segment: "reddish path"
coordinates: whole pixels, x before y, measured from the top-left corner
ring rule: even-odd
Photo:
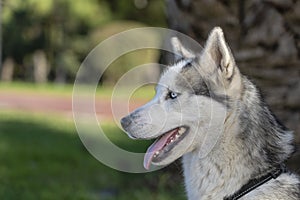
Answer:
[[[62,96],[48,94],[30,93],[30,94],[6,91],[0,91],[0,110],[13,110],[33,112],[42,113],[48,113],[59,114],[67,116],[72,116],[72,97],[68,96],[60,95]],[[112,119],[112,114],[111,103],[110,99],[103,99],[97,98],[95,108],[96,106],[96,111],[97,115],[102,117],[106,119]],[[119,112],[117,111],[124,110],[128,110],[127,106],[124,101],[119,100],[114,103],[114,111]],[[140,101],[130,102],[129,106],[131,110],[145,103],[145,101],[138,100]]]

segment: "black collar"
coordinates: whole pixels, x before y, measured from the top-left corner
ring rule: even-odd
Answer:
[[[275,179],[280,175],[285,172],[286,172],[286,168],[284,164],[281,164],[278,166],[273,170],[265,175],[261,176],[260,178],[252,179],[249,182],[243,186],[236,192],[232,195],[228,197],[224,197],[224,199],[222,200],[236,200],[247,194],[253,190],[257,188],[267,182],[272,179]]]

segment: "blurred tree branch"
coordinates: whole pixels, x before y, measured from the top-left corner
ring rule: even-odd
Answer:
[[[2,66],[2,0],[0,0],[0,76],[1,78]]]

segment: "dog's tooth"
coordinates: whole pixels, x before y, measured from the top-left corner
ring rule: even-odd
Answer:
[[[184,133],[185,132],[185,128],[181,127],[178,132],[180,135]]]

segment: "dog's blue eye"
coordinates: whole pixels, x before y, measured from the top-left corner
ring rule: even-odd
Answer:
[[[176,97],[178,96],[177,93],[173,92],[169,92],[169,97],[172,99],[178,98]]]

